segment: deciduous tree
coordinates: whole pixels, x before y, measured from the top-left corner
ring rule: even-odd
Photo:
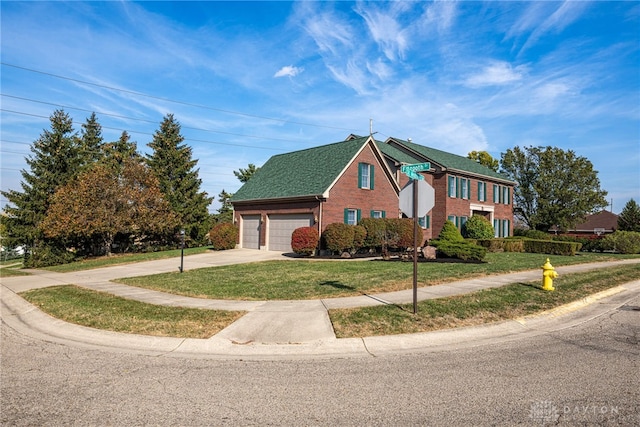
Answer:
[[[495,159],[486,151],[473,151],[468,153],[468,158],[474,160],[480,164],[485,166],[497,172],[499,168],[499,160]]]
[[[137,241],[157,240],[158,236],[171,235],[178,222],[176,216],[160,191],[156,177],[140,162],[129,160],[124,165],[120,173],[104,164],[97,164],[58,190],[52,198],[51,205],[45,218],[40,225],[44,234],[49,237],[63,239],[85,246],[86,251],[93,255],[110,254],[116,234],[125,234],[134,236]]]
[[[598,211],[607,206],[606,196],[607,192],[600,189],[600,182],[591,162],[584,157],[576,155],[572,150],[566,151],[556,147],[517,147],[507,150],[501,157],[501,172],[518,183],[514,190],[515,214],[521,218],[530,228],[545,231],[555,225],[564,230],[572,228],[589,214]]]

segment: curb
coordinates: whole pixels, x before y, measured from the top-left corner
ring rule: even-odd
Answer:
[[[104,331],[68,323],[47,315],[7,288],[2,285],[2,322],[18,333],[36,339],[77,347],[122,353],[144,354],[159,357],[199,358],[232,360],[243,359],[271,360],[275,359],[379,357],[407,353],[428,353],[475,347],[545,334],[579,325],[619,308],[640,295],[640,279],[598,293],[582,299],[538,314],[496,323],[412,334],[358,338],[339,339],[335,338],[299,343],[265,344],[253,343],[234,343],[217,335],[207,339],[191,339],[147,336]]]

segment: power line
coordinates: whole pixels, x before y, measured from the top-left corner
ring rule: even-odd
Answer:
[[[100,115],[112,117],[120,119],[144,122],[146,123],[157,124],[157,121],[120,115],[71,106],[55,103],[37,100],[8,94],[0,93],[0,96],[46,105],[63,108],[99,114]],[[247,138],[272,140],[286,142],[301,142],[297,140],[249,135],[230,132],[185,126],[181,125],[181,129],[187,129],[206,132],[216,133]]]
[[[224,113],[246,117],[272,121],[281,123],[285,123],[312,127],[347,131],[352,133],[352,129],[301,122],[273,118],[212,107],[200,104],[191,103],[153,95],[146,94],[141,92],[118,88],[59,75],[51,73],[4,62],[0,62],[1,65],[52,77],[87,85],[134,95],[167,102]]]
[[[228,143],[217,141],[205,140],[190,138],[184,138],[185,141],[206,143],[209,144],[222,145],[229,146],[250,148],[274,151],[283,151],[283,150],[275,148],[251,145],[243,144],[232,143]],[[35,114],[0,108],[0,111],[15,114],[45,119],[49,119],[49,117]],[[153,136],[153,133],[146,132],[127,129],[118,128],[106,126],[101,126],[102,128],[111,130],[120,131],[120,132],[125,131],[132,133]]]

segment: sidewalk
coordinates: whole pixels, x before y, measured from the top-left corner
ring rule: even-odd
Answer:
[[[186,297],[112,283],[112,279],[173,271],[177,270],[176,258],[83,271],[75,273],[55,273],[37,270],[32,276],[4,277],[0,279],[2,286],[2,320],[13,328],[27,335],[88,347],[109,348],[113,350],[196,357],[289,357],[312,356],[316,357],[357,356],[431,348],[446,344],[478,343],[485,339],[512,339],[516,335],[538,333],[559,326],[556,313],[486,326],[418,334],[358,339],[336,339],[327,310],[335,308],[346,308],[388,304],[410,303],[413,299],[411,290],[372,295],[299,301],[240,301],[214,300]],[[73,284],[139,301],[159,305],[245,311],[248,313],[208,340],[152,337],[102,331],[62,322],[43,313],[19,297],[17,293],[30,289],[52,286],[62,284]],[[533,270],[460,281],[417,289],[419,300],[464,294],[517,282],[539,280],[542,272]],[[292,259],[274,251],[236,250],[194,255],[185,258],[185,269],[278,259]],[[562,327],[566,327],[572,318],[579,320],[585,316],[576,310],[593,302],[607,299],[611,303],[599,303],[596,311],[607,309],[640,294],[640,280],[603,292],[564,311]],[[639,263],[640,259],[575,265],[556,268],[560,275],[631,263]]]

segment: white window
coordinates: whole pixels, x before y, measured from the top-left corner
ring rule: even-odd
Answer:
[[[374,169],[373,165],[365,163],[359,163],[358,176],[359,174],[358,180],[358,184],[359,188],[374,190]]]

